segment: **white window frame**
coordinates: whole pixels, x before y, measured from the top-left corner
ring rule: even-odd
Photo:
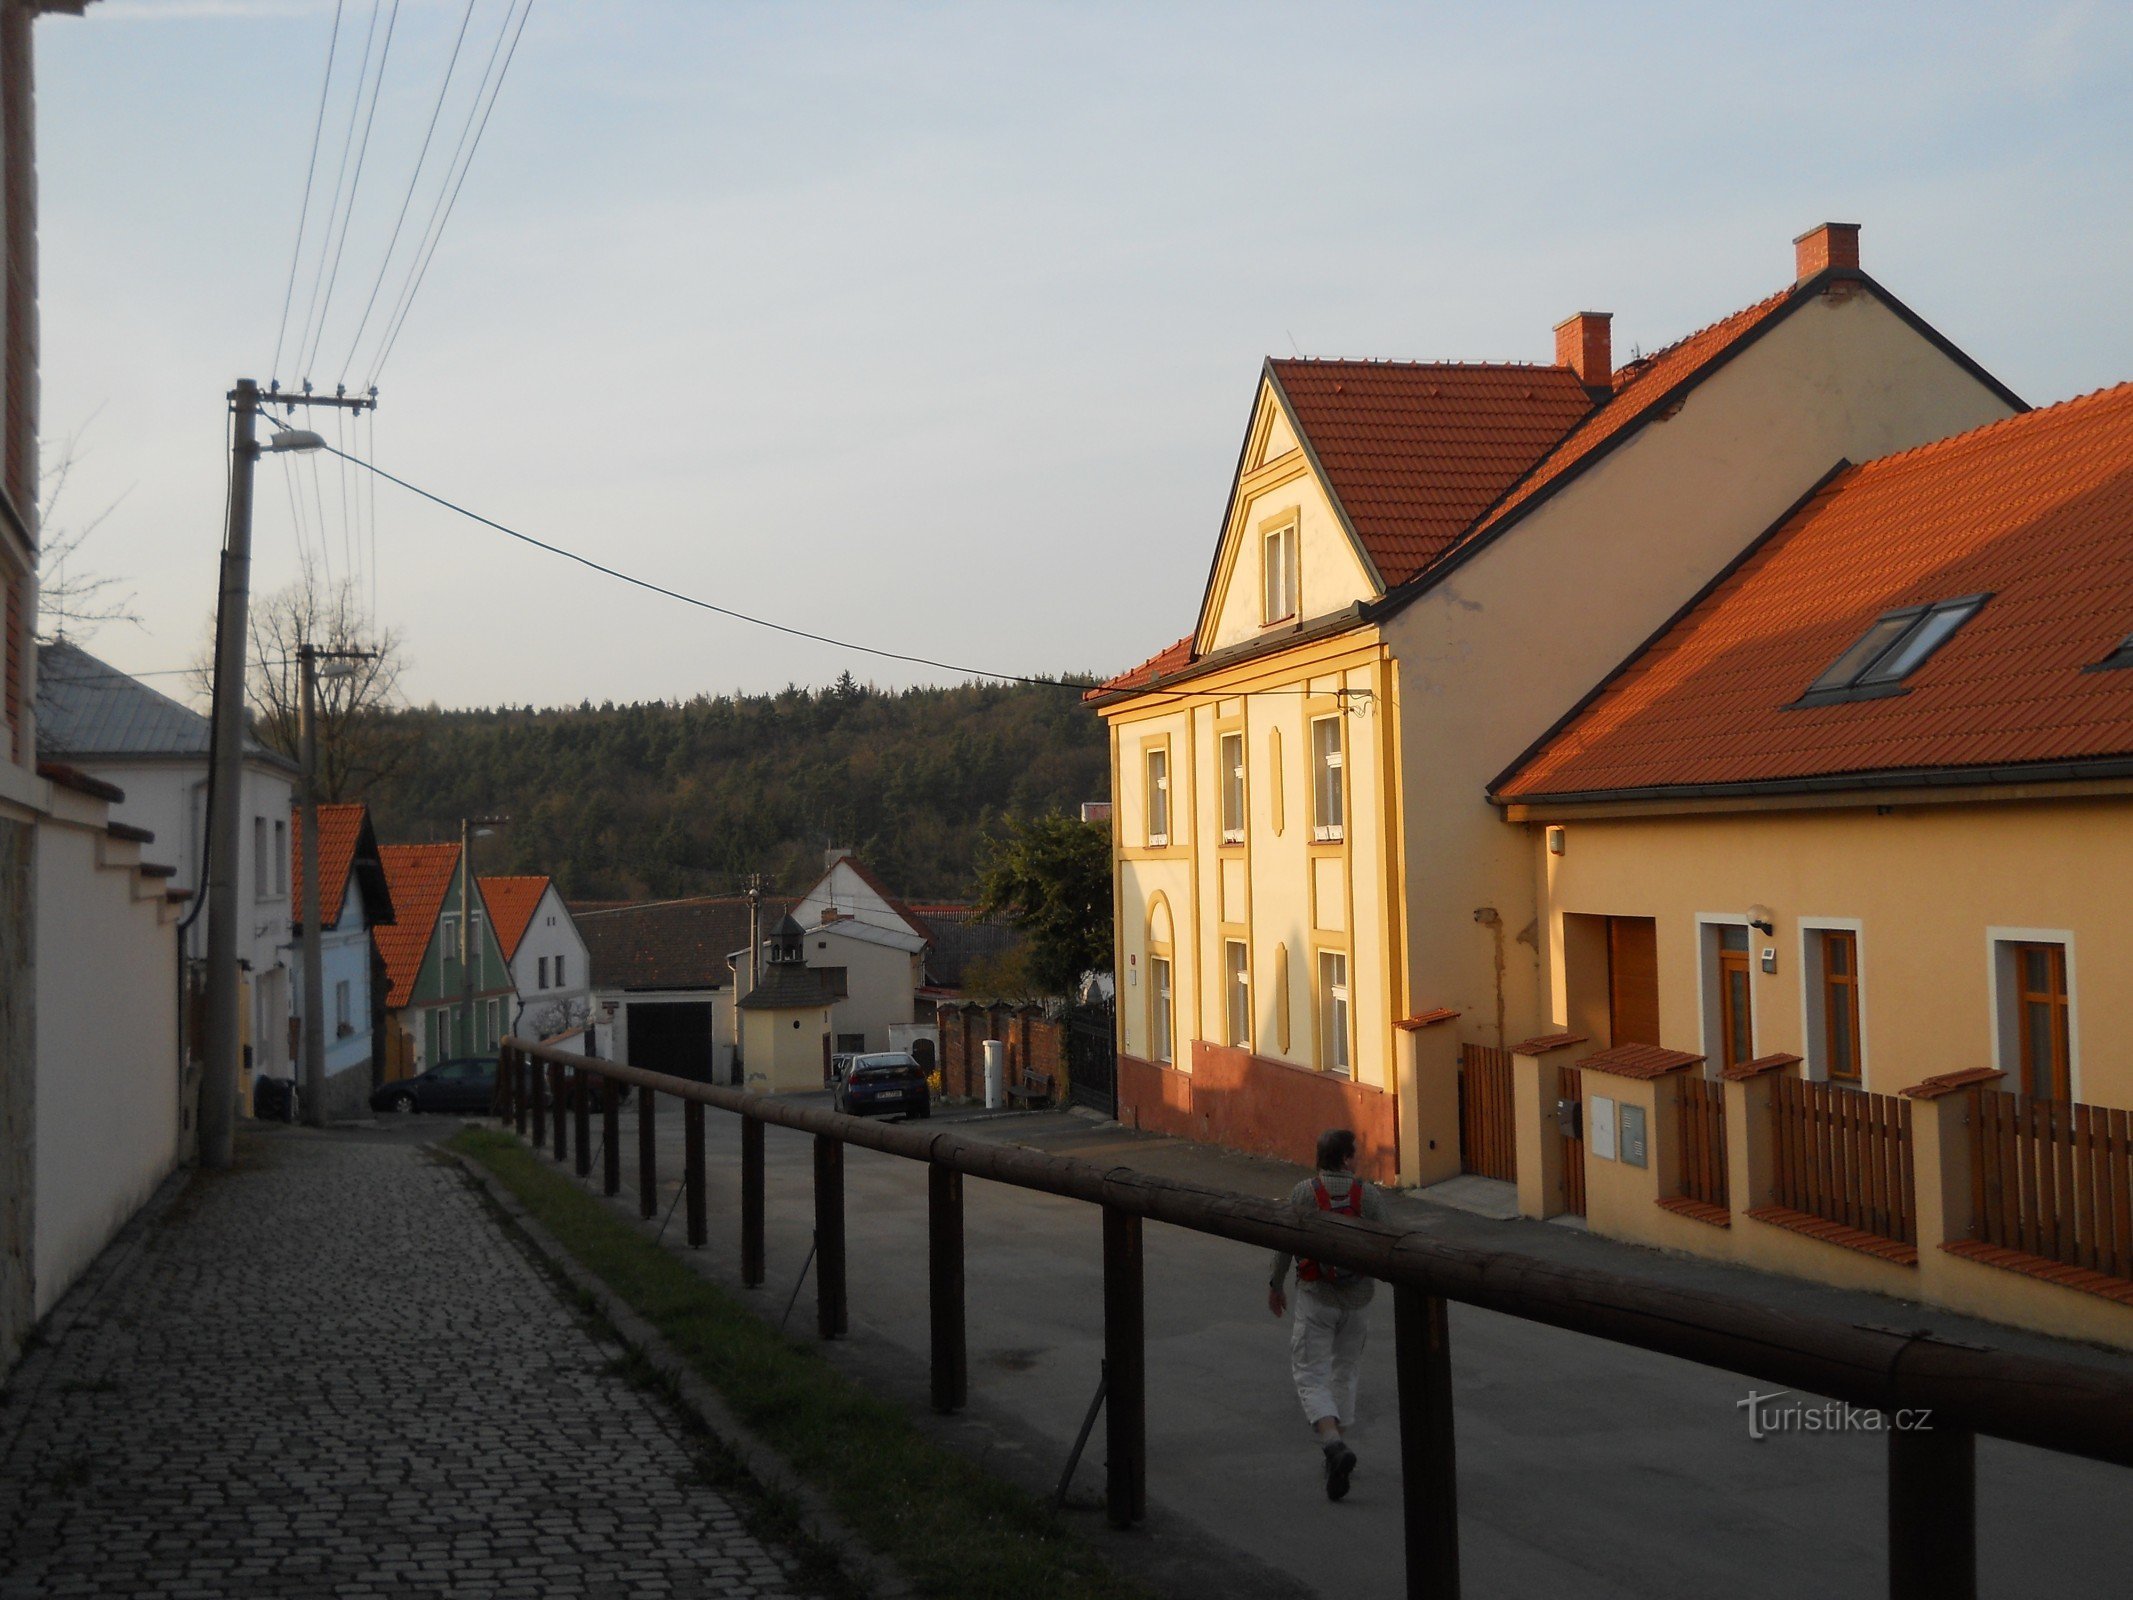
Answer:
[[[269,863],[267,859],[268,845],[267,817],[255,814],[253,834],[253,867],[255,899],[264,901],[271,898],[271,880]]]
[[[1253,1024],[1249,946],[1245,940],[1226,939],[1223,943],[1223,999],[1225,1014],[1225,1041],[1231,1046],[1249,1051],[1252,1047]]]
[[[554,987],[561,990],[567,986],[564,974],[565,953],[558,953],[553,956],[553,967]]]
[[[1143,748],[1144,814],[1144,832],[1147,845],[1152,848],[1167,847],[1170,842],[1172,815],[1169,750],[1167,743],[1153,743]]]
[[[1802,1043],[1807,1075],[1812,1081],[1830,1082],[1823,1003],[1824,981],[1819,934],[1826,931],[1851,932],[1858,969],[1853,976],[1859,1023],[1858,1087],[1864,1091],[1870,1087],[1868,1055],[1868,999],[1864,978],[1866,942],[1861,919],[1836,916],[1803,916],[1798,920],[1801,979]],[[1751,961],[1751,986],[1755,966]]]
[[[545,955],[537,957],[537,989],[544,992],[550,987],[549,980],[549,958]]]
[[[2018,1009],[2010,1004],[2015,979],[2012,946],[2023,944],[2056,944],[2063,947],[2066,978],[2068,1025],[2068,1095],[2074,1102],[2082,1100],[2082,1060],[2079,1029],[2081,1016],[2075,934],[2069,929],[1992,926],[1986,930],[1989,1021],[1994,1066],[2006,1075],[1998,1087],[2019,1095],[2023,1092]]]
[[[1348,952],[1322,948],[1317,955],[1316,983],[1319,1039],[1318,1046],[1320,1067],[1329,1074],[1352,1078],[1354,1074],[1351,989]],[[1329,970],[1329,964],[1338,962],[1338,977]]]
[[[1262,532],[1262,625],[1269,626],[1294,620],[1300,615],[1300,553],[1297,522],[1293,519]]]
[[[1217,739],[1219,788],[1221,808],[1222,840],[1223,844],[1241,844],[1245,840],[1248,811],[1245,764],[1246,760],[1245,734],[1241,728],[1219,732]]]
[[[1719,927],[1740,927],[1748,932],[1750,1036],[1750,1059],[1763,1055],[1761,1007],[1756,1004],[1755,979],[1758,968],[1755,943],[1756,932],[1745,913],[1698,913],[1695,917],[1696,924],[1699,1019],[1699,1036],[1706,1059],[1705,1076],[1719,1077],[1724,1061],[1724,1042],[1720,1035],[1723,1013],[1720,997]]]
[[[335,1023],[337,1036],[342,1029],[351,1029],[351,985],[349,979],[336,980],[335,991]]]
[[[287,896],[290,865],[288,824],[285,820],[275,819],[272,829],[273,851],[273,879],[276,897]]]
[[[1172,961],[1170,957],[1151,954],[1149,959],[1150,975],[1150,1043],[1151,1059],[1159,1063],[1170,1064],[1174,1062],[1175,1046],[1175,1029]]]
[[[1346,789],[1345,778],[1345,728],[1342,713],[1336,712],[1310,719],[1312,785],[1312,817],[1314,842],[1338,842],[1345,838]],[[1321,747],[1319,730],[1322,726],[1330,726],[1333,734],[1331,750]],[[1338,816],[1328,821],[1328,810],[1339,812]]]

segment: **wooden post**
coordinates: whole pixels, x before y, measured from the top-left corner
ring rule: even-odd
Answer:
[[[1938,1425],[1913,1429],[1894,1427],[1899,1418],[1891,1418],[1888,1461],[1888,1559],[1890,1600],[1976,1600],[1976,1560],[1975,1434],[1969,1430]]]
[[[512,1083],[512,1118],[516,1134],[523,1139],[528,1131],[528,1099],[527,1074],[530,1067],[529,1059],[522,1052],[514,1052],[510,1067]]]
[[[602,1075],[602,1101],[603,1135],[602,1139],[603,1195],[614,1196],[619,1192],[621,1180],[621,1162],[619,1144],[619,1115],[620,1087],[615,1079]]]
[[[639,1089],[638,1156],[639,1166],[638,1181],[641,1218],[648,1220],[657,1215],[657,1163],[655,1139],[655,1092],[647,1086]]]
[[[707,1225],[705,1151],[705,1107],[700,1101],[684,1101],[684,1171],[687,1241],[690,1248],[702,1248],[708,1240]]]
[[[535,1150],[543,1148],[547,1143],[545,1076],[538,1061],[528,1058],[527,1071],[532,1100],[531,1143]]]
[[[508,1125],[512,1119],[512,1105],[517,1052],[513,1047],[506,1046],[501,1050],[491,1110],[500,1126]]]
[[[1142,1218],[1106,1205],[1103,1209],[1105,1355],[1108,1390],[1106,1402],[1106,1515],[1113,1528],[1126,1528],[1145,1517],[1145,1377]]]
[[[823,1339],[840,1338],[847,1330],[843,1142],[830,1135],[817,1134],[814,1141],[816,1276],[818,1295],[818,1332]]]
[[[1459,1571],[1454,1419],[1446,1300],[1407,1285],[1393,1286],[1405,1536],[1406,1593],[1415,1599],[1458,1596]]]
[[[559,1164],[566,1160],[568,1153],[566,1079],[566,1070],[560,1062],[551,1062],[548,1070],[553,1132],[553,1157]]]
[[[583,1069],[575,1069],[572,1074],[572,1088],[576,1146],[575,1155],[575,1173],[581,1179],[589,1176],[591,1168],[591,1141],[590,1137],[592,1081]]]
[[[761,1120],[744,1114],[741,1129],[742,1168],[741,1239],[742,1279],[745,1287],[760,1287],[765,1277],[764,1225],[764,1132]]]
[[[967,1403],[968,1377],[965,1305],[963,1174],[938,1163],[929,1164],[929,1264],[931,1329],[931,1402],[936,1412],[952,1413]]]

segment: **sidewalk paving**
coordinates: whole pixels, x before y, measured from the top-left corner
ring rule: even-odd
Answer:
[[[1470,1596],[1702,1597],[1874,1596],[1885,1593],[1885,1440],[1880,1434],[1793,1433],[1752,1441],[1741,1406],[1752,1385],[1732,1374],[1455,1304],[1452,1325],[1465,1592]],[[1365,1363],[1359,1475],[1346,1503],[1323,1500],[1314,1450],[1287,1382],[1286,1329],[1266,1312],[1262,1251],[1157,1224],[1146,1236],[1150,1501],[1311,1592],[1355,1596],[1401,1593],[1402,1553],[1389,1305],[1381,1295]],[[926,1425],[1021,1482],[1049,1489],[1096,1384],[1101,1348],[1100,1224],[1090,1206],[971,1179],[965,1205],[972,1408]],[[2133,1563],[2133,1476],[2120,1469],[1992,1440],[1978,1444],[1981,1592],[2120,1598]],[[1392,1199],[1393,1219],[1451,1242],[1744,1296],[1802,1314],[1916,1329],[2133,1372],[2132,1359],[1890,1299],[1624,1245],[1574,1228],[1496,1220],[1404,1195]],[[831,1348],[841,1365],[927,1416],[926,1183],[920,1164],[853,1147],[846,1158],[850,1338]],[[768,1128],[768,1282],[753,1293],[737,1287],[738,1118],[707,1118],[711,1244],[679,1256],[778,1316],[807,1252],[812,1214],[809,1137]],[[944,1110],[959,1132],[1266,1197],[1286,1195],[1300,1169],[1059,1112],[979,1118]],[[1131,1550],[1162,1539],[1108,1533],[1095,1513],[1103,1448],[1100,1428],[1076,1483],[1085,1528],[1100,1548]],[[660,1121],[662,1217],[680,1176],[680,1122],[667,1105]],[[635,1216],[635,1117],[624,1116],[624,1213]],[[791,1314],[796,1332],[812,1326],[811,1285]],[[681,1245],[678,1216],[664,1238]]]
[[[790,1557],[755,1538],[730,1498],[699,1480],[699,1458],[661,1406],[612,1369],[616,1349],[597,1341],[459,1173],[418,1147],[436,1127],[365,1134],[272,1130],[246,1135],[230,1173],[198,1176],[159,1212],[137,1219],[56,1312],[45,1343],[25,1356],[0,1393],[0,1596],[308,1597],[788,1596],[804,1589]]]

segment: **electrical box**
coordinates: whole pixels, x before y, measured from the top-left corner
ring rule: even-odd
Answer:
[[[1761,949],[1760,956],[1760,964],[1762,972],[1766,974],[1774,974],[1778,971],[1777,953],[1775,947],[1766,946]]]
[[[1620,1107],[1619,1158],[1624,1164],[1639,1168],[1647,1167],[1646,1125],[1647,1119],[1645,1107],[1624,1104]]]
[[[1617,1102],[1610,1098],[1594,1095],[1587,1095],[1587,1144],[1591,1154],[1600,1159],[1617,1160]]]

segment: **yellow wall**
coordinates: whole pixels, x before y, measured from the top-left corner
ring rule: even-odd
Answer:
[[[1546,984],[1553,1019],[1568,1020],[1592,970],[1566,915],[1635,915],[1657,920],[1661,1044],[1706,1054],[1704,961],[1699,951],[1699,917],[1743,921],[1752,905],[1770,910],[1776,933],[1751,932],[1751,999],[1756,1050],[1799,1053],[1817,1068],[1822,1048],[1808,1026],[1807,929],[1817,922],[1857,928],[1864,1087],[1891,1094],[1931,1076],[1984,1065],[2018,1072],[1996,1028],[1992,943],[2015,932],[2067,938],[2074,1098],[2096,1104],[2133,1108],[2133,1015],[2119,1002],[2124,974],[2133,969],[2133,922],[2127,915],[2125,886],[2133,881],[2133,796],[1989,803],[1902,803],[1866,803],[1829,809],[1588,820],[1563,807],[1563,854],[1546,852],[1544,819],[1502,828],[1535,858],[1547,901]],[[1776,950],[1776,973],[1760,970],[1765,947]]]
[[[823,1042],[830,1030],[829,1009],[797,1011],[739,1008],[746,1090],[761,1093],[804,1092],[824,1088]]]
[[[1383,626],[1399,667],[1398,731],[1403,749],[1409,991],[1416,1008],[1457,1007],[1466,1036],[1490,1043],[1517,1039],[1543,1025],[1533,871],[1526,841],[1503,827],[1485,798],[1486,785],[1842,458],[1864,460],[2003,417],[2006,405],[1873,298],[1860,295],[1802,307],[1700,385],[1673,418],[1652,424]]]

